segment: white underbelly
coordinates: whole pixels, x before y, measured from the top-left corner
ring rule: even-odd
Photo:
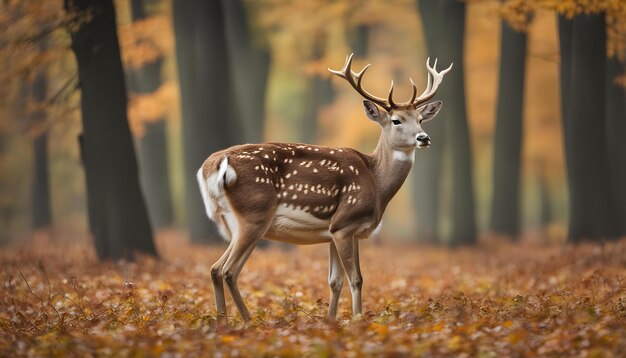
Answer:
[[[272,222],[264,238],[272,240],[303,245],[329,242],[333,239],[329,230],[330,220],[323,220],[316,217],[304,210],[299,206],[280,204],[277,208]]]

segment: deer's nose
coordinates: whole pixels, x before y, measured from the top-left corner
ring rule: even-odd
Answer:
[[[430,139],[428,135],[424,132],[420,132],[416,137],[417,141],[422,142],[426,142],[430,141]]]

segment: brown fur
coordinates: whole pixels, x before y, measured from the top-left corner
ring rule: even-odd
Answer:
[[[333,232],[355,222],[372,222],[372,230],[380,221],[384,208],[404,179],[404,175],[397,176],[393,183],[388,183],[391,176],[381,170],[376,170],[380,164],[390,164],[374,155],[365,155],[353,149],[290,143],[268,143],[239,145],[214,153],[204,163],[202,168],[205,179],[217,169],[225,156],[237,174],[237,180],[224,188],[231,205],[241,218],[247,221],[256,222],[268,220],[268,213],[273,213],[277,205],[284,203],[299,207],[317,218],[325,220],[331,219],[330,231]],[[377,182],[383,182],[387,186],[394,186],[391,191],[379,189]],[[408,171],[410,164],[406,163],[407,168],[402,168],[401,172]]]

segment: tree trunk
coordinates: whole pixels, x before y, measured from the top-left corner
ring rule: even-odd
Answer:
[[[506,21],[502,21],[501,47],[499,89],[494,140],[494,165],[493,172],[494,184],[490,228],[495,233],[507,235],[514,239],[518,237],[520,230],[520,183],[521,149],[523,130],[523,115],[525,70],[527,39],[526,33],[514,30]]]
[[[612,183],[614,191],[615,206],[619,225],[619,236],[626,236],[626,184],[626,152],[623,147],[623,139],[626,135],[626,92],[624,88],[615,82],[616,77],[622,74],[625,68],[624,64],[614,57],[607,59],[606,86],[606,109],[607,131],[607,140]]]
[[[263,141],[266,101],[266,92],[271,58],[268,45],[264,39],[252,30],[247,10],[242,0],[222,0],[225,16],[227,42],[230,58],[232,62],[231,74],[234,84],[234,91],[236,95],[237,106],[242,122],[244,139],[249,142],[258,143]]]
[[[570,199],[570,215],[568,239],[572,241],[609,239],[617,236],[617,220],[612,193],[608,159],[605,110],[606,27],[604,14],[578,15],[573,22],[571,49],[570,87],[570,93],[564,96],[569,105],[569,113],[564,113],[565,147]]]
[[[539,184],[538,182],[539,190],[539,225],[542,230],[544,230],[552,223],[553,219],[553,214],[550,196],[550,192],[548,180],[545,173],[545,169],[541,168],[539,175]]]
[[[466,4],[455,0],[435,1],[427,1],[423,0],[418,2],[422,16],[430,58],[440,58],[442,67],[450,62],[456,63],[455,67],[446,77],[445,82],[438,92],[438,97],[445,102],[444,106],[437,119],[426,125],[426,129],[433,141],[433,147],[426,152],[416,154],[416,185],[415,189],[418,220],[418,235],[429,241],[439,241],[438,228],[438,214],[440,198],[441,166],[443,157],[444,133],[448,136],[452,157],[452,211],[451,215],[452,227],[449,243],[453,246],[474,243],[476,239],[476,230],[471,157],[465,98],[464,67],[464,41]]]
[[[34,166],[33,189],[33,220],[32,224],[34,229],[39,229],[48,227],[52,224],[51,211],[49,179],[48,164],[48,153],[47,149],[48,141],[48,133],[44,132],[34,139]]]
[[[353,52],[356,58],[367,58],[369,51],[369,38],[371,31],[371,26],[369,25],[362,24],[355,27],[349,29],[348,34],[348,41]]]
[[[126,112],[127,100],[116,29],[115,11],[112,0],[65,0],[66,11],[78,11],[79,17],[89,13],[89,20],[72,32],[72,47],[77,60],[79,79],[81,86],[81,103],[83,132],[79,139],[81,146],[81,154],[85,170],[89,220],[91,229],[95,239],[97,255],[102,259],[132,258],[136,251],[156,256],[151,229],[139,183],[136,160]]]
[[[446,101],[447,110],[444,117],[438,119],[448,126],[449,139],[452,155],[452,230],[449,242],[452,246],[476,243],[476,230],[471,150],[467,118],[464,73],[464,44],[466,3],[454,0],[447,0],[445,13],[447,19],[444,28],[446,35],[446,46],[450,50],[450,55],[445,57],[447,61],[454,62],[457,66],[446,78],[446,82],[441,93],[440,97]]]
[[[333,101],[334,93],[330,79],[325,76],[313,75],[309,82],[309,90],[307,99],[305,103],[305,107],[303,119],[301,136],[300,137],[303,143],[318,143],[321,134],[319,126],[319,117],[321,109]]]
[[[183,1],[172,1],[173,24],[175,39],[175,49],[177,68],[181,113],[182,133],[182,137],[185,171],[184,175],[185,195],[185,207],[186,211],[191,212],[198,209],[198,205],[203,205],[195,201],[192,196],[200,194],[193,190],[198,186],[194,186],[190,179],[186,153],[190,150],[186,144],[187,134],[187,123],[194,121],[195,117],[195,111],[194,107],[195,99],[195,84],[196,80],[195,71],[195,46],[194,46],[196,34],[195,29],[195,4],[197,0],[187,0]],[[195,223],[201,219],[194,216],[194,226],[201,226],[196,230],[200,232],[204,231],[208,235],[216,235],[217,231],[212,229],[207,222],[205,227]],[[192,220],[186,212],[184,216],[188,229],[191,231]]]
[[[300,138],[303,143],[317,143],[321,134],[319,130],[319,115],[322,108],[332,102],[334,98],[334,90],[330,78],[330,74],[326,73],[322,74],[315,73],[310,76],[309,83],[308,95],[304,103],[304,107]],[[322,32],[318,32],[314,37],[313,42],[312,61],[318,61],[324,57],[326,42],[326,35]]]
[[[444,133],[445,115],[449,101],[440,95],[445,101],[444,107],[436,119],[424,125],[434,144],[427,151],[417,152],[415,162],[413,193],[416,216],[417,236],[418,240],[433,243],[440,243],[440,237],[438,229],[439,225],[439,212],[441,193],[443,153],[445,142]],[[444,5],[443,1],[417,0],[422,22],[429,57],[434,58],[439,57],[446,62],[452,61],[451,57],[446,59],[440,49],[445,39],[442,29],[445,20]],[[445,88],[450,86],[449,79],[452,72],[446,76],[446,82],[441,87],[439,94]],[[459,68],[458,62],[453,72]]]
[[[167,123],[165,119],[146,124],[144,136],[138,139],[138,147],[140,166],[140,177],[143,190],[146,197],[150,219],[155,229],[161,229],[172,225],[174,216],[172,198],[170,188],[170,182],[167,149]]]
[[[32,225],[34,229],[38,229],[45,228],[51,225],[52,221],[50,195],[49,171],[48,166],[48,134],[45,130],[35,138],[33,143],[34,159],[34,168],[32,192],[33,193],[32,202]],[[32,86],[32,96],[35,103],[40,104],[44,101],[46,95],[46,78],[42,70],[37,76]],[[42,123],[45,119],[45,114],[44,110],[38,108],[31,114],[33,123]]]
[[[145,195],[151,221],[154,228],[158,229],[170,226],[173,222],[173,208],[171,192],[167,151],[167,123],[165,117],[153,122],[145,124],[145,134],[137,140],[141,184]],[[141,94],[151,93],[157,90],[161,84],[161,58],[154,62],[146,64],[140,68],[129,71],[129,91]],[[144,0],[131,0],[133,22],[147,18],[144,7]]]
[[[561,114],[563,125],[564,137],[567,138],[568,136],[567,130],[568,128],[567,124],[570,119],[570,101],[571,93],[570,89],[571,79],[572,53],[573,25],[573,21],[560,14],[558,17],[558,24],[560,51],[560,77],[561,99]]]
[[[239,142],[238,121],[232,89],[222,6],[220,1],[174,1],[174,21],[177,45],[176,45],[183,112],[182,127],[185,158],[186,197],[187,219],[191,240],[197,242],[219,242],[217,230],[207,217],[198,186],[196,174],[203,161],[212,153]]]

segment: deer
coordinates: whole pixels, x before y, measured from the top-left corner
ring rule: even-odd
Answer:
[[[426,102],[433,98],[446,73],[452,69],[452,64],[442,72],[437,72],[437,60],[430,67],[430,57],[426,62],[428,82],[422,94],[417,97],[417,87],[411,78],[412,94],[410,100],[403,103],[393,102],[393,80],[387,99],[376,97],[362,88],[362,80],[369,64],[357,73],[352,70],[353,55],[350,54],[341,70],[328,70],[346,81],[362,96],[366,116],[381,127],[381,133],[376,147],[372,154],[364,154],[354,149],[343,147],[333,147],[296,143],[271,143],[238,145],[216,152],[208,157],[197,172],[197,178],[208,218],[215,223],[220,233],[230,245],[209,271],[214,289],[218,323],[227,323],[224,281],[244,322],[249,323],[251,318],[238,287],[237,280],[242,269],[259,240],[266,239],[301,245],[329,244],[329,275],[330,298],[327,318],[332,321],[336,319],[338,303],[346,275],[352,297],[352,317],[357,320],[362,311],[361,292],[363,283],[359,257],[359,241],[380,230],[382,217],[387,205],[403,184],[414,162],[415,149],[429,148],[432,141],[421,125],[435,117],[442,107],[442,101]]]

